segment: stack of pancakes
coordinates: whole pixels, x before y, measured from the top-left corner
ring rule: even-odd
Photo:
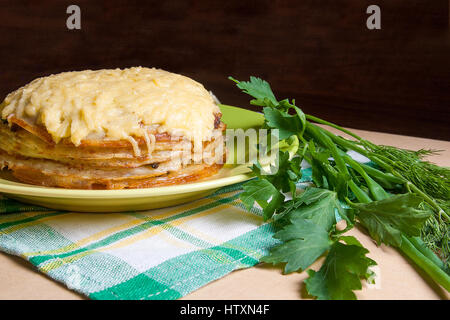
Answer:
[[[117,138],[117,134],[111,137],[106,129],[101,133],[97,127],[95,134],[91,132],[76,143],[67,132],[59,137],[49,130],[38,111],[34,117],[30,117],[30,112],[20,110],[20,104],[16,101],[18,105],[2,113],[2,121],[0,125],[0,169],[8,168],[17,179],[24,182],[42,186],[81,189],[108,189],[141,188],[179,184],[195,181],[216,174],[223,164],[225,155],[223,133],[225,126],[220,120],[221,114],[215,102],[207,111],[212,113],[210,118],[200,114],[208,128],[200,141],[194,141],[187,128],[164,127],[164,123],[153,123],[150,118],[136,119],[144,133],[141,137],[136,133],[130,134],[130,138]],[[46,103],[50,103],[51,99],[40,100],[35,106],[30,105],[34,101],[32,94],[25,105],[33,110]],[[4,111],[14,102],[11,98],[5,100],[0,109]],[[174,108],[169,96],[165,96],[166,101]],[[198,108],[190,111],[193,120]],[[72,113],[66,113],[62,117],[68,118]],[[179,104],[180,96],[174,101]],[[121,76],[126,70],[118,72]],[[141,68],[148,72],[152,69]],[[132,70],[138,73],[143,70]],[[127,129],[114,127],[117,130]],[[47,109],[53,106],[45,105]],[[183,124],[183,118],[178,123]],[[55,112],[59,109],[55,105]],[[26,94],[21,93],[21,98]]]

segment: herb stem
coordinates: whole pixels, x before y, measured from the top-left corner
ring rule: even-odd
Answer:
[[[402,252],[427,273],[435,282],[439,284],[443,287],[450,292],[450,276],[448,275],[440,268],[422,253],[408,240],[409,239],[402,234],[402,243],[400,248]]]
[[[393,174],[394,172],[393,167],[373,154],[367,150],[359,146],[354,142],[350,140],[345,139],[334,134],[322,128],[318,127],[321,132],[325,134],[335,143],[343,148],[352,150],[359,153],[364,156],[368,158],[387,171]]]
[[[340,155],[336,146],[332,141],[329,136],[325,135],[321,129],[314,124],[308,123],[306,129],[306,131],[320,143],[324,147],[329,149],[336,163],[336,165],[340,172],[344,175],[346,179],[350,177],[347,167],[343,159]]]
[[[354,194],[358,201],[362,203],[368,203],[372,201],[372,199],[360,188],[359,188],[353,180],[349,180],[348,185],[351,190]]]
[[[441,259],[439,259],[433,251],[427,247],[420,237],[408,237],[408,239],[414,246],[417,250],[418,250],[435,264],[443,270],[444,270],[445,266]]]
[[[431,198],[425,193],[412,183],[406,179],[394,169],[390,164],[386,163],[387,158],[383,160],[373,154],[365,149],[360,147],[356,145],[352,142],[341,137],[337,136],[330,132],[322,128],[316,127],[329,137],[336,143],[348,149],[350,149],[361,154],[365,156],[398,178],[403,180],[407,188],[420,196],[431,206],[435,209],[439,216],[444,216],[450,222],[450,218],[446,212]]]
[[[388,195],[384,189],[377,183],[371,178],[369,176],[366,172],[360,165],[357,161],[353,160],[350,156],[347,155],[343,156],[343,157],[346,162],[363,177],[369,189],[371,194],[375,200],[381,200],[385,199],[389,196]]]
[[[372,178],[385,180],[391,183],[398,184],[402,184],[406,183],[404,178],[400,178],[389,173],[385,173],[366,164],[362,163],[360,163],[361,167],[365,168],[364,169]]]
[[[349,135],[358,140],[363,140],[362,138],[350,131],[340,126],[335,124],[319,118],[311,115],[306,115],[306,119],[313,121],[317,123],[323,124],[334,128],[339,130]]]

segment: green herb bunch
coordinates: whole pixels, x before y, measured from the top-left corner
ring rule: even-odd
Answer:
[[[450,170],[424,161],[423,157],[433,152],[428,150],[412,151],[376,145],[337,125],[304,113],[293,100],[285,99],[278,102],[268,82],[252,76],[249,81],[239,81],[231,78],[243,92],[253,97],[251,104],[263,107],[264,127],[270,130],[278,129],[280,141],[278,145],[278,170],[270,174],[263,174],[260,163],[253,164],[252,170],[256,178],[244,184],[240,199],[249,210],[257,203],[262,209],[264,219],[273,221],[278,230],[273,236],[280,241],[262,261],[275,264],[285,264],[284,271],[288,273],[305,270],[320,257],[325,255],[325,260],[319,271],[307,270],[306,288],[309,294],[319,299],[357,299],[353,291],[361,289],[363,279],[369,280],[373,275],[370,267],[377,264],[367,256],[368,250],[355,238],[344,234],[357,224],[365,228],[378,245],[382,243],[398,248],[441,286],[450,292],[449,252]],[[296,184],[301,178],[301,161],[311,164],[313,185],[297,195]],[[357,152],[371,160],[369,164],[359,163],[346,153],[351,150]],[[338,129],[353,138],[347,139],[325,129],[317,123]],[[338,217],[346,221],[346,227],[342,230],[336,228]],[[287,200],[285,195],[290,192],[292,200]]]

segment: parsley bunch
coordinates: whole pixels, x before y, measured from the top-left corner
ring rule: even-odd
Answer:
[[[249,211],[256,203],[262,208],[264,220],[272,220],[278,229],[273,237],[281,241],[261,261],[276,264],[285,263],[284,272],[288,273],[305,270],[320,257],[325,255],[325,261],[319,271],[307,270],[309,277],[305,280],[307,292],[318,299],[357,299],[353,291],[361,289],[361,279],[369,280],[373,274],[369,268],[377,263],[366,256],[368,252],[356,238],[343,235],[356,224],[363,226],[375,241],[398,248],[433,279],[449,292],[450,286],[448,254],[449,240],[450,170],[423,161],[422,157],[430,152],[422,150],[417,152],[386,146],[378,146],[339,126],[316,117],[306,114],[289,99],[278,101],[267,82],[255,77],[250,77],[250,81],[239,81],[231,78],[243,92],[253,97],[250,103],[262,107],[265,118],[264,127],[270,130],[278,129],[280,141],[278,150],[279,170],[263,175],[260,163],[253,164],[252,170],[256,178],[244,184],[240,198]],[[314,185],[297,195],[296,184],[301,178],[301,161],[307,161],[312,166],[312,178]],[[347,154],[351,149],[371,159],[371,165],[359,163]],[[354,139],[346,139],[332,133],[316,123],[333,127],[349,135]],[[336,228],[338,217],[346,221],[345,230]],[[286,193],[291,193],[292,200],[286,200]]]

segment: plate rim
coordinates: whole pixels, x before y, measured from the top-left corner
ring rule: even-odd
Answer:
[[[168,186],[152,188],[128,189],[110,190],[95,190],[73,189],[52,188],[46,187],[22,185],[6,185],[0,181],[0,192],[7,194],[44,197],[51,198],[58,197],[71,198],[96,199],[119,198],[135,198],[170,195],[175,193],[178,194],[188,193],[217,188],[245,181],[251,179],[251,174],[239,174],[233,176],[186,184],[180,185]]]

